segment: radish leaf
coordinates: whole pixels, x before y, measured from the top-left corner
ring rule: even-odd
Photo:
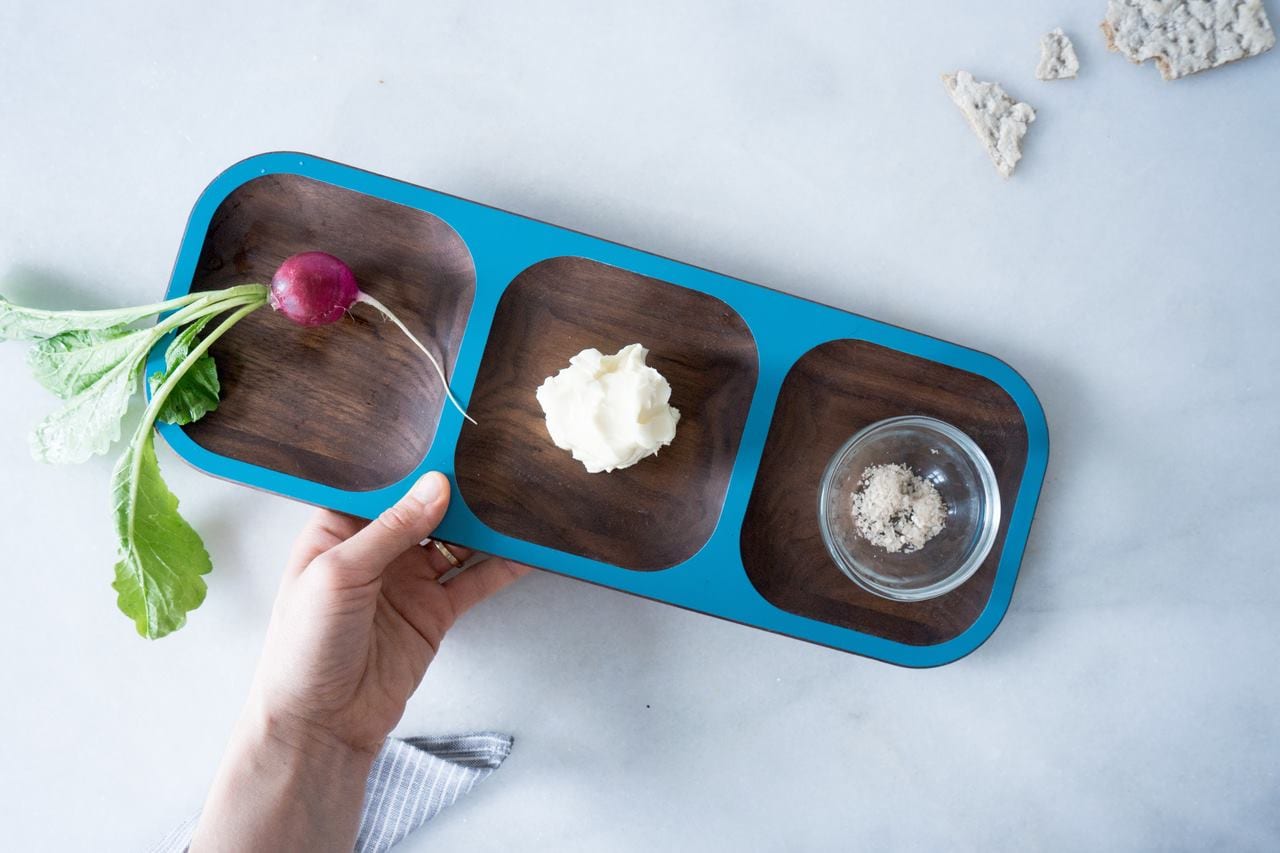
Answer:
[[[64,406],[47,417],[35,428],[30,439],[32,455],[36,460],[56,464],[75,464],[107,451],[111,445],[120,438],[121,428],[120,423],[127,411],[130,398],[135,392],[147,349],[139,347],[68,401]]]
[[[168,301],[147,306],[95,311],[56,311],[30,308],[15,305],[0,297],[0,340],[38,340],[71,331],[98,330],[127,325],[157,314],[184,306],[208,296],[202,293],[194,293]]]
[[[205,355],[200,357],[167,398],[157,417],[160,421],[177,425],[185,425],[196,421],[217,408],[219,402],[220,386],[215,362],[212,357]],[[162,385],[166,377],[166,373],[156,372],[150,380],[153,391]]]
[[[166,399],[156,419],[164,422],[179,425],[192,423],[217,408],[221,391],[214,359],[206,353],[200,356],[174,387]],[[164,372],[156,371],[149,379],[153,395],[178,365],[185,361],[196,338],[213,317],[207,316],[193,323],[177,335],[166,351],[166,364]]]
[[[112,586],[118,594],[117,603],[121,611],[134,620],[138,633],[147,638],[159,638],[184,626],[188,612],[200,606],[206,594],[206,585],[202,577],[213,569],[210,558],[198,534],[178,513],[178,501],[162,479],[154,447],[154,434],[148,422],[121,458],[114,471],[112,487],[116,528],[120,551]]]
[[[35,378],[47,389],[64,400],[86,390],[122,361],[128,358],[149,336],[149,330],[130,331],[121,326],[114,326],[106,329],[68,331],[40,341],[28,353],[28,364]]]

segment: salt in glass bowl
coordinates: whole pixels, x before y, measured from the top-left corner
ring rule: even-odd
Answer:
[[[1001,505],[994,473],[984,453],[964,432],[941,420],[920,416],[904,416],[876,422],[855,434],[830,460],[821,483],[818,512],[822,537],[833,560],[852,581],[874,594],[898,601],[919,601],[940,596],[958,587],[974,574],[989,554],[999,525]],[[852,502],[865,469],[881,464],[903,464],[937,488],[947,508],[944,528],[917,551],[890,553],[870,543],[857,532]]]

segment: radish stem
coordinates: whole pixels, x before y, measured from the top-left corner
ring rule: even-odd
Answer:
[[[180,310],[162,319],[151,330],[155,335],[154,340],[158,340],[164,333],[209,314],[219,313],[232,307],[253,303],[262,304],[265,300],[265,287],[261,285],[244,285],[209,293],[199,293],[197,299],[190,302]]]
[[[208,305],[233,297],[245,296],[263,287],[262,285],[249,284],[235,286],[218,291],[207,292],[203,291],[193,292],[161,302],[128,310],[141,318],[188,307],[201,302]],[[91,326],[93,320],[99,317],[107,318],[120,313],[120,309],[104,309],[98,310],[58,312],[60,316],[77,325]]]
[[[384,318],[392,322],[425,354],[439,376],[448,399],[461,414],[471,423],[476,424],[475,420],[467,413],[462,405],[454,396],[449,386],[447,378],[441,366],[435,357],[428,349],[405,325],[394,313],[375,298],[362,291],[356,298],[356,302],[368,304],[382,314]]]
[[[150,329],[150,333],[139,347],[139,355],[149,351],[165,334],[188,323],[232,309],[251,305],[256,308],[265,304],[267,291],[264,285],[244,285],[210,293],[202,293],[199,298],[162,320]]]

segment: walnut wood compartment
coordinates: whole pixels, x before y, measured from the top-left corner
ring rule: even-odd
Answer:
[[[398,330],[366,306],[357,306],[352,317],[328,327],[298,327],[265,308],[247,317],[213,347],[224,392],[219,409],[185,430],[195,442],[215,453],[341,489],[360,491],[385,487],[409,475],[429,450],[446,399],[438,378],[419,350]],[[252,179],[231,192],[213,214],[190,289],[211,290],[248,282],[267,282],[284,258],[301,251],[322,250],[340,257],[353,269],[361,288],[390,307],[451,371],[475,293],[475,270],[468,248],[448,225],[429,213],[297,175],[275,174]]]
[[[742,561],[750,580],[762,596],[782,610],[907,644],[930,645],[953,639],[974,623],[988,600],[1007,533],[1009,515],[1027,459],[1028,441],[1025,422],[1015,402],[996,383],[971,373],[864,341],[842,340],[822,344],[801,357],[784,380],[741,532]],[[986,454],[995,472],[1004,510],[991,553],[975,575],[955,590],[932,600],[910,603],[887,600],[860,589],[838,567],[827,552],[820,534],[817,507],[821,477],[829,459],[856,431],[878,420],[908,414],[932,416],[949,422],[968,434]]]
[[[741,317],[723,301],[706,294],[579,257],[557,257],[532,265],[513,280],[499,302],[469,405],[477,424],[463,425],[456,452],[456,475],[461,495],[480,520],[504,534],[633,570],[659,570],[691,558],[709,539],[718,521],[759,370],[755,341]],[[650,349],[648,363],[664,375],[672,386],[671,402],[682,414],[672,445],[626,470],[593,474],[552,443],[534,390],[547,378],[567,366],[570,357],[588,346],[610,353],[637,341]]]

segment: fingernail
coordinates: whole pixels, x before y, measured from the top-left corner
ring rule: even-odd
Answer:
[[[432,471],[420,478],[411,489],[410,494],[417,500],[425,504],[430,504],[436,501],[442,494],[442,475]]]

